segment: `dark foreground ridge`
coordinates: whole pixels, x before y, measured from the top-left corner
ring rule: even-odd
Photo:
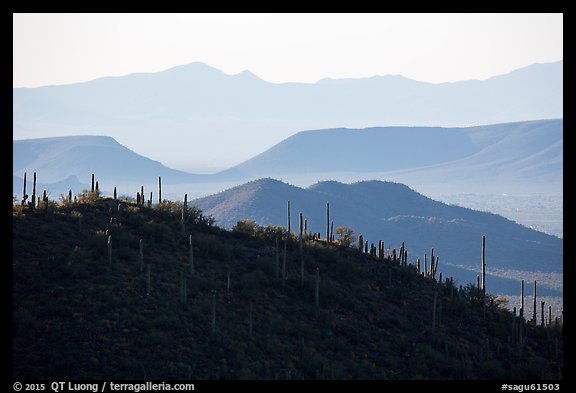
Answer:
[[[475,286],[424,278],[414,266],[390,259],[382,260],[353,248],[307,239],[303,245],[293,233],[285,244],[286,232],[282,227],[259,227],[246,221],[230,232],[217,227],[195,207],[168,201],[150,207],[132,202],[99,198],[96,191],[58,205],[53,202],[42,203],[34,209],[15,205],[13,219],[13,377],[31,379],[512,379],[562,379],[563,338],[561,320],[545,321],[546,327],[540,326],[540,303],[538,307],[538,326],[504,310],[492,295],[483,296]],[[526,309],[533,309],[527,300]]]

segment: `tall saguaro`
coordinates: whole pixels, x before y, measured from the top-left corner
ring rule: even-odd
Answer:
[[[35,207],[36,199],[36,172],[34,172],[33,175],[33,188],[31,201],[32,203],[31,207],[33,208]]]
[[[482,293],[484,297],[486,292],[485,287],[485,265],[486,267],[485,258],[485,235],[483,235],[482,238]]]
[[[162,202],[162,195],[161,190],[162,192],[161,181],[161,176],[159,176],[158,179],[158,204],[161,204]]]
[[[524,315],[524,289],[525,285],[524,280],[523,278],[521,281],[521,301],[520,316],[523,317]]]
[[[185,194],[184,197],[184,201],[182,207],[181,216],[183,231],[184,229],[184,224],[186,219],[187,205],[187,194]]]
[[[326,242],[329,243],[330,241],[330,206],[328,202],[327,201],[326,208]]]
[[[300,212],[299,215],[299,249],[301,255],[303,251],[304,233],[304,221],[302,212]]]
[[[330,234],[330,243],[333,243],[334,239],[333,239],[334,237],[333,232],[334,222],[332,219],[331,223]]]
[[[26,177],[27,175],[25,171],[24,175],[23,192],[22,196],[22,200],[21,205],[24,206],[25,206],[27,198],[26,189]]]

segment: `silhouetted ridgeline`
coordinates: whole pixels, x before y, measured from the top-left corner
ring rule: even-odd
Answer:
[[[307,218],[309,228],[317,232],[325,231],[325,203],[330,202],[335,227],[348,226],[371,242],[385,241],[385,248],[397,248],[406,241],[410,262],[414,263],[433,247],[442,255],[443,271],[464,283],[474,282],[477,273],[453,265],[462,265],[479,269],[479,242],[483,234],[488,238],[488,270],[495,268],[529,271],[562,272],[563,241],[559,238],[535,231],[497,215],[445,204],[426,197],[401,184],[377,181],[369,181],[347,184],[332,181],[320,182],[304,189],[271,179],[260,179],[213,195],[195,200],[194,204],[215,218],[217,224],[230,229],[238,220],[251,219],[262,225],[286,225],[285,201],[290,200],[292,205],[292,220],[297,220],[299,211]],[[494,293],[519,294],[519,280],[492,277],[489,284],[490,291]],[[541,294],[560,295],[559,291],[548,288]]]
[[[498,300],[469,285],[459,290],[449,279],[425,278],[411,262],[362,253],[357,247],[349,248],[297,236],[301,227],[298,219],[292,221],[293,234],[287,238],[285,228],[256,226],[248,222],[237,226],[235,232],[220,229],[196,207],[184,203],[158,200],[156,189],[149,207],[147,190],[138,203],[98,197],[97,178],[93,190],[64,198],[62,205],[41,198],[39,205],[14,205],[13,228],[14,303],[13,370],[14,378],[71,379],[78,378],[115,379],[237,379],[528,379],[533,380],[562,378],[562,321],[544,321],[547,327],[535,326],[499,308]],[[286,203],[280,208],[286,218]],[[326,214],[325,203],[320,214]]]

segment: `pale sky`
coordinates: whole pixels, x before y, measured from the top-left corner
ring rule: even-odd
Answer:
[[[81,82],[107,76],[119,76],[137,72],[156,72],[198,60],[232,75],[248,69],[268,82],[315,82],[325,77],[340,78],[393,74],[400,74],[415,80],[437,83],[470,79],[484,79],[535,63],[553,62],[563,59],[563,14],[13,14],[13,87],[30,87]]]

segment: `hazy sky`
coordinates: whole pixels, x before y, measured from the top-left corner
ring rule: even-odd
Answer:
[[[232,75],[247,69],[269,82],[314,82],[325,77],[341,78],[393,74],[400,74],[413,79],[435,83],[468,79],[483,79],[534,63],[550,62],[563,59],[563,14],[13,14],[13,87],[26,87],[79,82],[106,76],[117,76],[137,72],[154,72],[199,60]]]

